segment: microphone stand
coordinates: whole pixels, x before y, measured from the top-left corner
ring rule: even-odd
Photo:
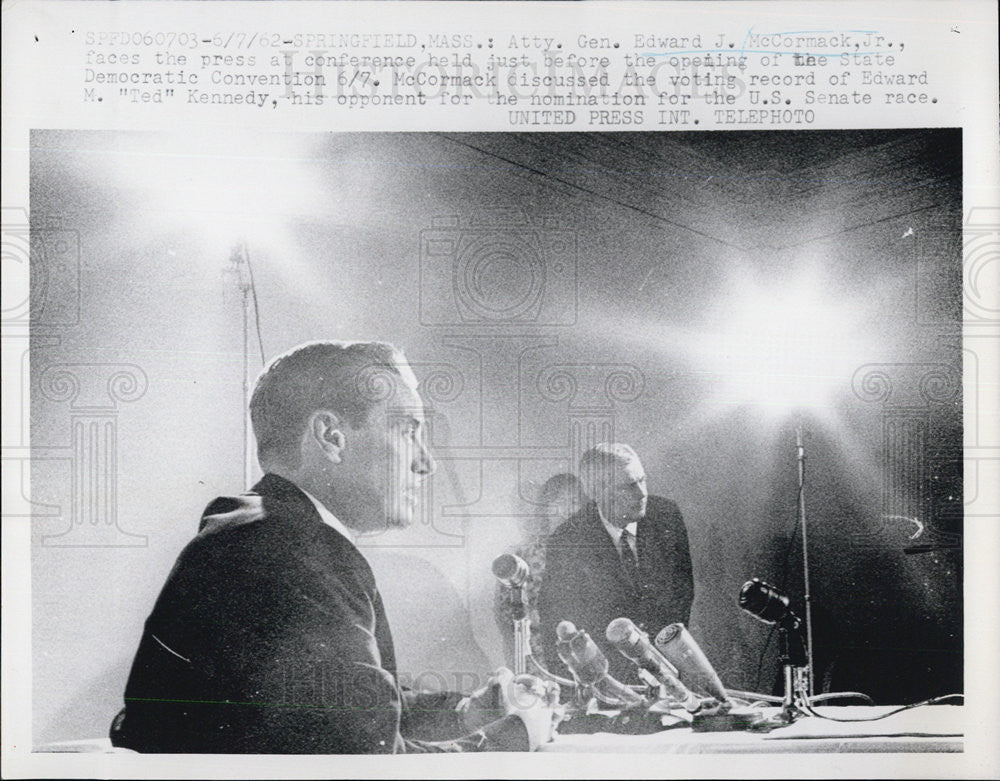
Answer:
[[[806,637],[805,658],[804,663],[807,670],[807,684],[806,697],[813,697],[814,691],[813,640],[812,630],[811,597],[808,550],[808,534],[805,497],[805,451],[801,424],[796,427],[796,441],[798,472],[798,513],[802,536],[803,571]],[[786,698],[788,690],[788,684],[786,679]]]
[[[550,673],[534,658],[531,647],[531,628],[528,608],[527,589],[530,572],[527,564],[518,556],[506,554],[493,561],[494,574],[504,588],[505,597],[510,608],[510,613],[513,626],[513,671],[515,675],[532,674],[544,680],[558,684],[561,689],[566,687],[576,689],[576,682]]]
[[[800,623],[798,617],[793,616],[779,624],[779,662],[782,666],[784,677],[784,693],[781,713],[775,718],[782,725],[788,724],[800,717],[806,715],[811,695],[811,667],[808,656],[808,649],[803,647]]]
[[[510,602],[514,636],[513,663],[513,671],[515,675],[528,673],[556,683],[563,687],[572,687],[576,685],[574,681],[555,675],[544,668],[534,657],[531,647],[531,639],[530,618],[527,611],[527,605],[525,597],[525,587],[507,587]]]
[[[530,643],[530,619],[527,613],[524,595],[524,587],[510,588],[510,600],[512,611],[514,638],[514,644],[513,671],[515,675],[520,675],[528,672],[528,658],[531,654]]]
[[[778,623],[779,639],[779,662],[783,670],[784,684],[784,692],[779,713],[772,717],[763,718],[750,724],[749,729],[753,731],[765,732],[788,725],[800,718],[809,714],[810,702],[807,652],[803,642],[801,620],[792,613]]]
[[[241,296],[242,328],[242,369],[243,419],[243,444],[242,451],[244,488],[248,491],[253,483],[254,450],[249,409],[249,405],[252,381],[250,362],[250,313],[252,286],[246,273],[247,263],[247,246],[245,241],[241,240],[232,247],[229,260],[231,265],[224,272],[224,276],[232,278]]]

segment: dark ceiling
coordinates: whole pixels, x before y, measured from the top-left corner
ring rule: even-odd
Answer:
[[[455,144],[476,150],[493,161],[513,166],[553,187],[625,207],[652,220],[684,229],[741,251],[778,250],[911,213],[953,203],[960,188],[960,131],[930,133],[918,130],[764,132],[511,134],[443,134]],[[835,225],[817,223],[816,214],[835,214]]]

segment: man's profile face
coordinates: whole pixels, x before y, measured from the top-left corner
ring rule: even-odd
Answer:
[[[643,517],[646,511],[648,496],[645,473],[640,460],[636,457],[627,461],[614,461],[596,483],[594,498],[598,505],[605,520],[621,528]]]
[[[342,495],[338,498],[350,505],[342,511],[347,516],[344,520],[361,532],[373,532],[393,527],[406,527],[412,523],[421,497],[421,486],[434,470],[434,461],[427,448],[423,404],[408,366],[401,376],[391,375],[396,387],[392,395],[371,409],[366,423],[357,429],[346,428],[347,441],[343,463],[345,481],[341,485]]]

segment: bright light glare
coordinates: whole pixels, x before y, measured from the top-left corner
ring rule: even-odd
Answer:
[[[213,251],[227,251],[236,239],[244,239],[256,247],[280,248],[286,244],[289,220],[315,213],[323,198],[301,138],[259,133],[250,134],[200,129],[183,135],[175,134],[146,138],[137,150],[121,150],[115,156],[114,176],[119,186],[137,198],[139,206],[147,208],[147,228],[168,230],[179,228],[196,231]]]
[[[835,392],[850,385],[852,374],[859,364],[864,344],[858,329],[864,318],[856,305],[837,300],[836,294],[811,275],[802,275],[793,281],[771,287],[761,286],[759,282],[744,280],[736,284],[703,332],[693,334],[685,346],[688,357],[710,376],[716,387],[715,400],[726,404],[753,405],[775,412],[809,409],[817,410],[829,405]]]

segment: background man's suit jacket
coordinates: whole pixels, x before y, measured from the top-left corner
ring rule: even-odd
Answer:
[[[402,692],[397,687],[394,648],[379,592],[367,561],[350,541],[323,522],[310,499],[288,480],[267,474],[248,495],[215,499],[203,515],[199,535],[182,551],[147,621],[125,691],[126,708],[112,727],[113,743],[144,752],[350,753],[527,749],[527,735],[519,717],[508,716],[473,735],[458,739],[465,729],[455,707],[461,695]]]
[[[571,621],[580,629],[586,630],[608,657],[610,674],[624,682],[639,683],[633,665],[606,641],[605,630],[613,619],[624,616],[630,618],[653,638],[663,626],[676,622],[688,623],[694,594],[692,568],[687,532],[679,508],[670,500],[652,495],[648,498],[646,515],[637,524],[638,583],[636,589],[631,588],[626,578],[618,552],[593,503],[558,528],[547,539],[546,568],[539,599],[539,608],[546,659],[555,671],[567,674],[556,652],[556,625],[563,620]]]

